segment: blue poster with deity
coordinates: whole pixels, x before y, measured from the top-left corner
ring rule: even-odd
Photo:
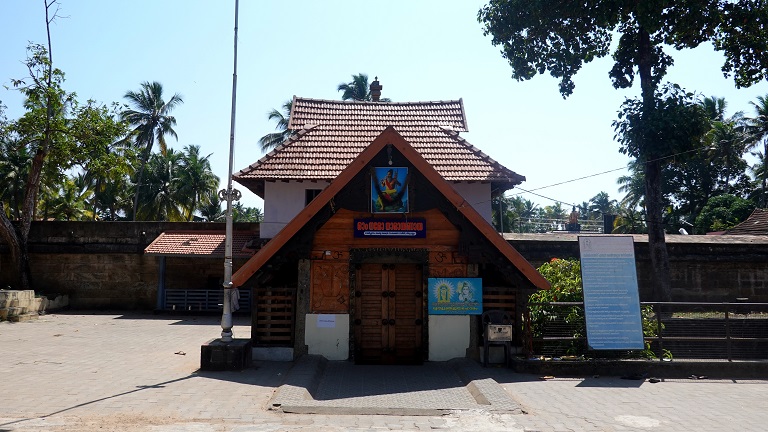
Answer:
[[[428,278],[428,313],[435,315],[478,315],[482,314],[482,278]]]
[[[377,167],[372,170],[371,187],[371,213],[409,213],[408,190],[409,176],[407,167]]]

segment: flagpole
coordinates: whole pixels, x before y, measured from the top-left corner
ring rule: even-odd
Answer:
[[[232,209],[232,203],[234,195],[239,195],[239,191],[233,190],[232,183],[234,151],[235,135],[236,101],[237,73],[237,44],[239,0],[235,0],[234,52],[234,60],[232,90],[229,160],[226,195],[227,206],[226,211],[225,252],[224,269],[224,279],[223,286],[224,290],[223,301],[223,310],[221,322],[222,331],[221,336],[221,342],[231,342],[233,338],[232,326],[233,327],[231,298],[233,286],[232,279],[233,232]]]

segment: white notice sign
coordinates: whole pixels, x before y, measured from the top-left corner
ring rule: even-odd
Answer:
[[[639,350],[644,348],[643,332],[635,263],[633,237],[610,235],[608,236],[579,236],[587,337],[590,348],[597,350]]]
[[[317,317],[317,328],[336,328],[336,318],[334,314],[319,314]]]

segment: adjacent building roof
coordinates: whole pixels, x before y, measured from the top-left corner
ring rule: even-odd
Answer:
[[[225,232],[221,231],[168,231],[161,234],[145,249],[145,254],[160,256],[190,256],[225,257]],[[258,241],[258,234],[246,231],[233,232],[233,256],[242,257],[250,257],[255,252],[254,241]]]
[[[338,193],[380,152],[388,145],[392,145],[454,206],[456,210],[469,220],[478,230],[481,236],[485,237],[533,286],[542,289],[548,289],[550,284],[518,251],[501,237],[495,230],[441,175],[433,165],[392,127],[388,127],[377,136],[351,161],[344,168],[318,196],[313,200],[274,237],[269,241],[241,267],[233,275],[232,281],[236,287],[241,286],[286,245],[289,240],[303,227]]]
[[[494,189],[508,190],[524,181],[525,177],[506,168],[464,140],[458,133],[468,131],[467,123],[462,101],[407,102],[367,102],[322,100],[294,97],[288,128],[297,132],[291,138],[255,163],[235,174],[234,179],[264,199],[264,181],[290,180],[307,181],[332,181],[378,136],[388,127],[393,127],[446,181],[490,182]]]
[[[729,230],[724,234],[731,235],[768,235],[768,209],[757,208],[753,212],[747,219]]]

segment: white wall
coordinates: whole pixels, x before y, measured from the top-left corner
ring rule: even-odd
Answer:
[[[350,330],[348,314],[307,314],[305,328],[305,343],[308,347],[308,354],[321,355],[330,360],[347,360],[349,357],[349,332]],[[324,322],[319,324],[317,319],[322,316]],[[320,325],[328,326],[333,320],[333,327],[321,327]]]
[[[490,183],[482,183],[476,182],[472,183],[461,182],[457,183],[450,183],[454,188],[484,219],[490,223],[492,222],[491,199],[491,187]]]
[[[264,207],[264,220],[260,225],[260,238],[272,238],[300,212],[305,206],[305,190],[310,189],[323,189],[328,186],[329,182],[300,182],[296,181],[284,182],[265,182]]]
[[[429,361],[446,361],[455,358],[462,358],[466,356],[466,350],[469,346],[470,342],[470,315],[430,315],[428,320],[429,342],[429,350],[428,357]]]

